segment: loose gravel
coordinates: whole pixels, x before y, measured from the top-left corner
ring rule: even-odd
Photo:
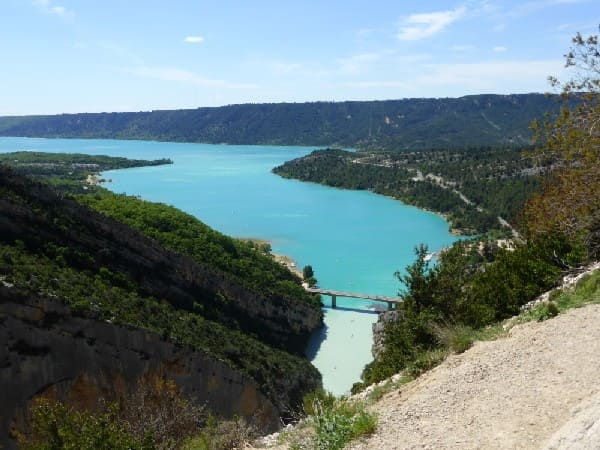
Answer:
[[[410,383],[387,394],[370,408],[379,415],[378,431],[372,437],[349,446],[352,450],[373,449],[526,449],[549,448],[600,448],[600,401],[596,400],[600,394],[600,304],[571,310],[551,320],[517,325],[509,331],[507,337],[488,342],[478,342],[465,353],[451,356],[439,366]]]

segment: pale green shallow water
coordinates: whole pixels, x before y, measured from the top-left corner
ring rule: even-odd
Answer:
[[[311,264],[322,288],[392,296],[397,294],[399,286],[392,273],[413,262],[413,247],[423,241],[434,252],[456,240],[448,231],[448,224],[438,216],[368,192],[339,190],[314,184],[283,179],[269,172],[274,166],[312,151],[312,147],[241,146],[105,140],[0,138],[0,152],[20,151],[75,152],[149,159],[168,157],[174,160],[174,165],[130,169],[108,172],[103,175],[113,181],[105,186],[116,192],[138,195],[147,200],[168,203],[194,215],[217,230],[233,236],[261,238],[272,241],[273,252],[291,256],[300,266]],[[347,393],[354,382],[358,381],[363,366],[371,360],[371,326],[378,316],[368,309],[369,301],[338,298],[338,310],[329,309],[329,297],[324,297],[326,327],[315,338],[307,353],[323,375],[324,387],[336,394]]]

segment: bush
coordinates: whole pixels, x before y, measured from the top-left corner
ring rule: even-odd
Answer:
[[[314,440],[314,448],[320,450],[336,450],[344,448],[345,445],[353,439],[373,433],[376,429],[377,421],[375,416],[365,411],[363,404],[355,402],[343,401],[337,401],[330,407],[317,403],[312,407],[317,411],[315,415],[311,417],[315,435]]]
[[[119,402],[109,403],[102,399],[89,410],[78,411],[58,401],[45,398],[36,399],[31,410],[31,431],[28,436],[22,435],[19,439],[22,448],[26,450],[56,450],[71,449],[92,450],[115,449],[166,450],[180,447],[186,439],[199,433],[201,422],[204,418],[203,409],[180,395],[180,391],[174,383],[157,374],[147,374],[139,379],[134,390],[123,394]]]
[[[31,412],[32,416],[32,435],[28,438],[20,437],[20,447],[25,450],[56,450],[69,449],[92,450],[126,450],[147,449],[154,448],[136,440],[131,434],[128,424],[118,419],[118,406],[114,404],[108,405],[105,411],[97,414],[92,414],[86,411],[77,413],[59,402],[45,398],[41,398],[35,401]]]
[[[454,325],[435,325],[433,328],[434,333],[441,346],[449,349],[456,353],[462,353],[471,347],[476,338],[476,332],[471,327],[460,324]]]
[[[290,450],[336,450],[344,448],[351,440],[374,433],[377,426],[377,420],[376,416],[366,411],[364,402],[352,401],[345,398],[337,399],[333,395],[322,390],[318,390],[305,397],[305,410],[310,411],[310,415],[296,426],[293,430],[282,433],[281,438],[288,443]]]
[[[257,433],[255,428],[247,423],[244,419],[239,418],[228,421],[220,421],[211,415],[207,421],[201,433],[185,442],[181,449],[186,450],[225,450],[245,448],[245,445],[255,437]]]
[[[331,408],[335,405],[336,397],[332,393],[328,392],[321,388],[319,388],[307,394],[303,397],[303,410],[306,415],[313,415],[317,413],[315,409],[315,405],[319,405],[320,407]]]

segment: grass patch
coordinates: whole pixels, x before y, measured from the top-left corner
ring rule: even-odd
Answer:
[[[448,354],[448,350],[444,348],[438,348],[430,350],[424,351],[418,354],[415,359],[408,364],[403,372],[410,376],[417,377],[423,373],[437,366],[445,359]]]
[[[474,329],[468,326],[460,324],[454,325],[437,325],[433,327],[434,334],[437,340],[441,345],[441,346],[450,350],[456,353],[462,353],[472,346],[473,343],[476,339],[476,333]]]
[[[561,312],[573,308],[584,306],[590,304],[596,304],[600,303],[600,270],[597,270],[591,274],[584,276],[576,285],[574,290],[561,291],[554,300],[557,306]]]
[[[330,407],[315,405],[317,413],[311,418],[314,432],[314,448],[320,450],[338,450],[343,448],[347,443],[356,438],[374,433],[377,426],[377,420],[375,416],[365,410],[364,403],[344,400],[340,400]]]
[[[593,273],[586,275],[579,280],[573,288],[568,288],[562,290],[558,289],[552,292],[548,302],[541,303],[530,310],[520,315],[515,323],[524,323],[532,321],[544,321],[570,309],[585,306],[591,304],[596,304],[600,303],[600,270],[593,271]]]
[[[368,403],[374,403],[381,399],[384,395],[399,388],[403,385],[407,384],[415,379],[415,377],[410,375],[411,374],[403,373],[398,377],[394,377],[385,381],[385,382],[379,384],[372,388],[368,394],[367,399]]]

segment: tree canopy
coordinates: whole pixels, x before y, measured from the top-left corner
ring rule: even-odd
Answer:
[[[575,70],[572,78],[564,82],[550,76],[552,86],[561,89],[564,103],[561,113],[556,120],[534,121],[533,126],[538,145],[533,154],[539,161],[551,167],[542,192],[531,199],[526,208],[526,214],[532,234],[549,234],[558,232],[580,242],[587,251],[589,259],[597,259],[600,255],[600,166],[598,162],[600,158],[600,50],[597,34],[585,37],[578,33],[573,39],[573,48],[565,55],[566,67]],[[573,107],[572,98],[578,99],[577,106]]]

